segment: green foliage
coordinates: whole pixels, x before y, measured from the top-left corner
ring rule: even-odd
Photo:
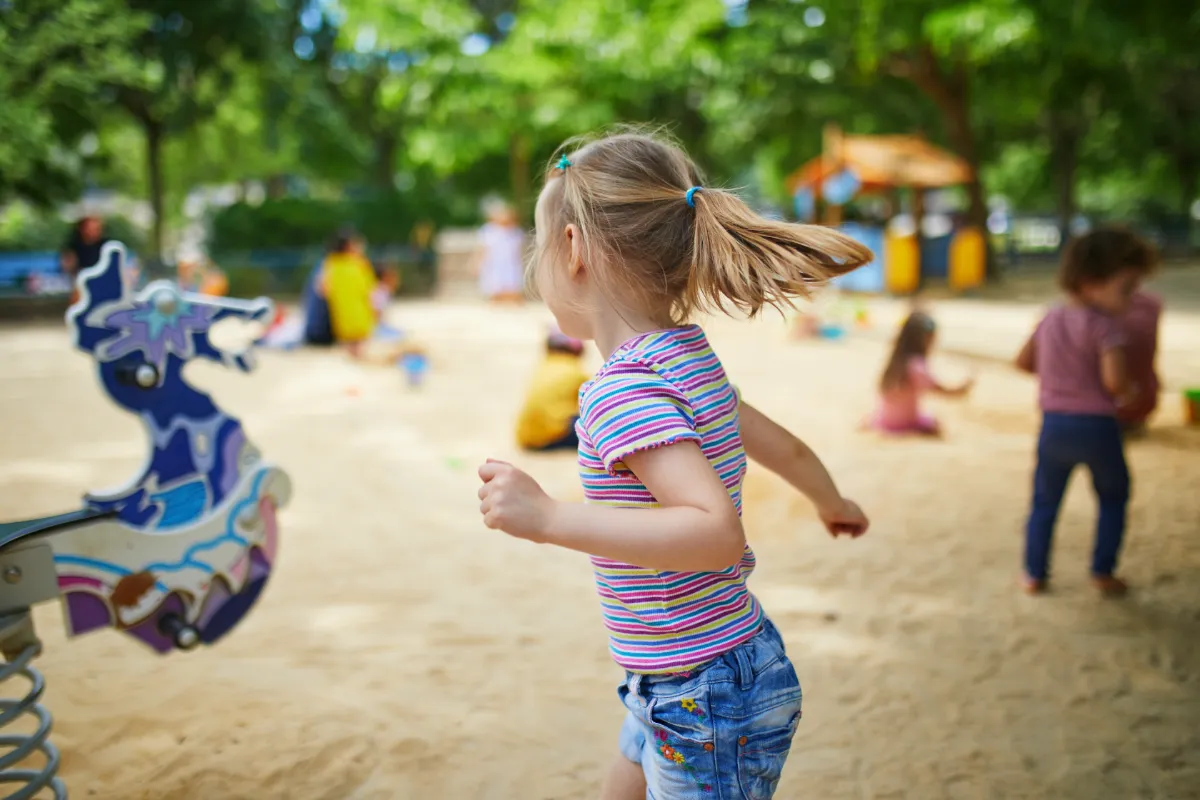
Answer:
[[[21,203],[12,203],[0,215],[0,252],[32,252],[59,251],[67,241],[73,224],[55,214]],[[120,241],[133,253],[145,252],[145,232],[131,221],[121,216],[114,215],[104,217],[104,232],[108,238]]]
[[[66,240],[70,230],[70,224],[57,216],[20,203],[14,203],[8,207],[0,218],[0,252],[33,252],[58,251]]]
[[[415,224],[425,222],[437,226],[469,224],[473,210],[438,201],[437,192],[427,194],[411,193],[368,194],[360,198],[333,200],[298,198],[269,199],[258,205],[239,203],[226,207],[214,214],[211,223],[210,246],[214,253],[242,250],[277,248],[322,247],[344,226],[352,226],[373,245],[392,245],[409,243]]]
[[[139,255],[143,255],[147,253],[148,240],[146,230],[125,217],[117,215],[107,215],[103,217],[104,233],[107,238],[121,242],[129,252]]]
[[[92,128],[89,116],[82,111],[110,81],[121,81],[137,86],[142,79],[131,51],[134,38],[145,19],[117,0],[24,0],[0,4],[0,203],[15,195],[44,205],[71,196],[79,190],[87,160],[77,149],[80,137]]]
[[[479,197],[499,191],[530,215],[544,163],[562,140],[621,121],[666,124],[720,185],[749,184],[764,203],[790,208],[786,176],[822,148],[822,129],[831,121],[850,133],[921,132],[979,167],[980,182],[966,191],[977,219],[989,195],[999,193],[1024,211],[1154,217],[1185,211],[1200,191],[1200,14],[1185,4],[1112,0],[599,0],[208,0],[0,0],[0,202],[16,194],[44,202],[74,193],[84,179],[151,198],[160,222],[180,220],[183,197],[198,184],[266,182],[273,196],[260,206],[234,205],[212,219],[215,251],[318,245],[342,223],[355,223],[374,243],[403,243],[418,218],[440,225],[476,222]],[[331,199],[285,198],[288,176],[330,189]],[[97,152],[85,158],[78,149],[81,135],[97,133]]]
[[[222,209],[213,216],[211,224],[210,245],[214,252],[239,249],[282,247],[291,247],[320,244],[345,222],[346,205],[342,202],[285,198],[277,200],[268,200],[257,206],[244,203],[238,203]]]

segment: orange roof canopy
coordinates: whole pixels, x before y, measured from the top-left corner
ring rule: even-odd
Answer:
[[[862,192],[894,187],[933,188],[964,184],[971,180],[972,172],[967,162],[915,135],[838,135],[829,151],[805,164],[788,178],[789,191],[793,193],[804,187],[812,188],[848,168],[854,172],[862,186]]]

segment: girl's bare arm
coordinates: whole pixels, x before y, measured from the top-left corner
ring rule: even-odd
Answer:
[[[974,378],[967,378],[963,383],[955,387],[948,387],[938,381],[930,376],[931,390],[937,394],[949,397],[961,397],[967,395],[970,391],[974,384]]]
[[[812,501],[823,521],[832,534],[844,532],[857,536],[866,531],[869,521],[853,502],[843,498],[830,474],[815,452],[801,440],[748,403],[742,401],[739,409],[741,433],[745,450],[750,458],[778,475]]]
[[[1036,374],[1036,351],[1035,338],[1031,335],[1016,356],[1014,363],[1017,368],[1027,373],[1032,374]]]
[[[726,487],[695,442],[682,442],[673,445],[645,450],[627,456],[623,461],[656,499],[660,507],[648,509],[614,508],[591,504],[556,502],[548,526],[550,543],[609,559],[664,571],[719,571],[735,564],[743,557],[745,538],[741,520]]]
[[[1112,347],[1102,352],[1100,361],[1102,381],[1106,390],[1115,398],[1124,398],[1130,389],[1128,371],[1124,349],[1120,347]]]

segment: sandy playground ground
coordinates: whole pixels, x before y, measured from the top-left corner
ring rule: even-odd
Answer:
[[[548,316],[543,308],[491,309],[469,301],[396,305],[392,319],[429,342],[434,369],[425,388],[409,391],[398,370],[354,365],[332,352],[267,353],[252,377],[197,364],[191,376],[243,419],[250,437],[294,477],[294,499],[284,513],[281,561],[256,612],[218,648],[160,658],[111,631],[66,642],[57,605],[36,611],[64,775],[77,798],[226,800],[532,800],[594,797],[622,718],[587,560],[578,554],[516,542],[482,527],[477,511],[475,465],[487,456],[517,459],[559,497],[580,498],[571,455],[521,456],[511,443],[512,422]],[[779,793],[779,798],[1080,798],[1200,798],[1200,430],[1183,428],[1178,387],[1200,383],[1200,314],[1171,310],[1164,325],[1162,366],[1169,391],[1149,437],[1128,450],[1136,485],[1123,571],[1135,589],[1124,601],[1101,601],[1086,582],[1094,507],[1085,479],[1073,482],[1060,523],[1055,594],[1034,600],[1015,591],[1036,421],[1032,383],[993,358],[1010,356],[1035,318],[1036,306],[962,301],[938,303],[945,350],[933,362],[949,380],[977,368],[978,387],[969,401],[936,406],[950,436],[944,441],[887,441],[858,432],[900,305],[872,303],[873,329],[837,342],[789,342],[780,320],[710,323],[711,339],[746,397],[808,439],[874,519],[870,536],[855,542],[825,537],[806,502],[753,466],[745,489],[747,533],[761,560],[751,585],[783,633],[805,689],[805,713]],[[143,455],[140,427],[101,399],[87,357],[69,350],[61,326],[0,329],[0,520],[75,508],[84,489],[108,487],[132,475]]]

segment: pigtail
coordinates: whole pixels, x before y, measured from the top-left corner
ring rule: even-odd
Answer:
[[[753,318],[767,305],[781,310],[794,307],[794,298],[808,298],[812,290],[832,278],[849,272],[869,262],[873,256],[870,249],[847,236],[828,227],[790,223],[767,219],[754,212],[732,192],[704,188],[689,197],[694,211],[694,235],[690,279],[682,304],[685,310],[697,309],[727,311],[729,305]]]

